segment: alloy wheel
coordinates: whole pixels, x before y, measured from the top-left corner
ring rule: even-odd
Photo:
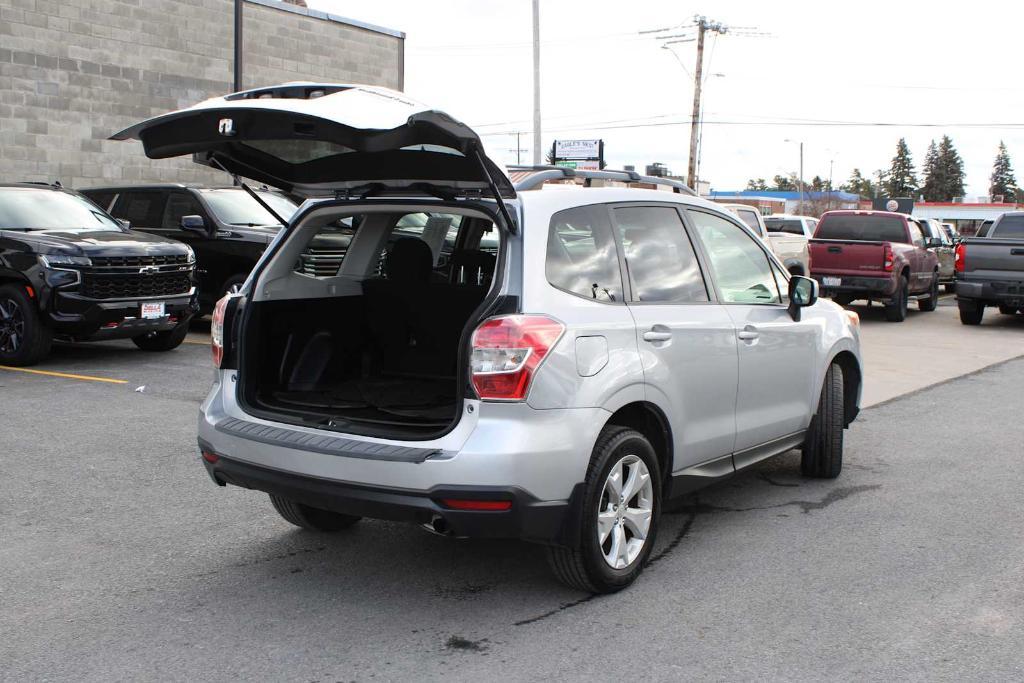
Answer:
[[[21,345],[24,335],[25,321],[24,316],[16,301],[10,298],[0,301],[0,352],[11,354],[15,353]]]
[[[606,563],[614,569],[624,569],[633,563],[640,554],[647,542],[654,510],[654,495],[652,478],[644,461],[636,455],[625,455],[614,464],[606,478],[597,512],[597,533],[599,547]]]

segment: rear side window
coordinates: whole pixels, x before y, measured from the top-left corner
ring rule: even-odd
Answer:
[[[1015,215],[1013,216],[1003,216],[994,227],[991,232],[991,236],[997,238],[1020,238],[1024,237],[1024,215]]]
[[[815,238],[861,241],[878,241],[905,242],[907,237],[903,219],[895,216],[863,215],[848,214],[850,215],[829,215],[822,218],[815,233]]]
[[[790,233],[800,235],[804,235],[801,220],[787,219],[779,219],[765,218],[766,229],[770,233]]]
[[[152,228],[161,227],[166,196],[163,192],[128,192],[121,195],[113,212],[114,217],[128,220],[132,228]]]
[[[677,210],[670,207],[624,207],[615,209],[614,213],[631,283],[633,300],[642,302],[681,303],[696,303],[709,301],[707,289],[694,251]]]
[[[545,270],[546,279],[554,287],[583,298],[605,302],[622,302],[622,284],[617,253],[605,208],[591,206],[564,210],[553,215],[549,230]]]

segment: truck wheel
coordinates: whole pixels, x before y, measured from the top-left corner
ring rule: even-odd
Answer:
[[[955,293],[956,289],[956,282],[951,282],[944,285],[944,291],[947,293]]]
[[[149,333],[133,337],[132,340],[138,348],[145,351],[162,352],[173,350],[182,344],[188,332],[190,320],[186,319],[179,322],[176,327],[170,330]]]
[[[999,305],[999,310],[1000,314],[1007,315],[1014,315],[1018,312],[1018,308],[1006,305]]]
[[[849,295],[837,295],[832,297],[833,302],[841,306],[847,306],[851,304],[854,299]]]
[[[939,294],[938,274],[936,273],[933,278],[931,287],[929,291],[929,297],[926,299],[918,299],[918,308],[920,311],[929,312],[936,310],[938,304]]]
[[[579,541],[576,547],[552,546],[548,548],[549,563],[556,577],[568,586],[592,593],[613,593],[631,584],[641,573],[654,545],[661,507],[661,476],[657,458],[649,441],[637,431],[622,426],[607,426],[598,438],[586,477],[580,517]]]
[[[906,276],[901,276],[899,283],[890,303],[885,306],[885,313],[886,319],[890,322],[901,322],[906,319],[908,306],[908,295],[909,283]]]
[[[232,276],[223,284],[221,293],[218,299],[235,292],[239,290],[247,278],[247,274],[237,274]]]
[[[273,494],[269,494],[272,503],[277,512],[287,521],[294,525],[307,530],[325,532],[333,532],[345,529],[360,521],[361,517],[310,507]]]
[[[984,305],[976,302],[962,300],[959,303],[959,314],[962,325],[979,325],[982,321],[984,310]]]
[[[52,341],[52,331],[43,324],[36,307],[21,285],[11,284],[0,287],[0,364],[15,366],[25,366],[34,365],[48,355]]]
[[[840,474],[842,467],[844,416],[844,377],[840,367],[833,363],[827,370],[819,401],[818,408],[810,423],[802,450],[801,471],[804,476],[819,478],[835,478]]]

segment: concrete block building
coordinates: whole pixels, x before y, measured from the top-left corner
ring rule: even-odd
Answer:
[[[137,142],[111,142],[105,138],[136,121],[233,90],[234,0],[0,0],[0,182],[60,180],[67,187],[154,182],[226,182],[224,174],[192,164],[189,159],[148,160]],[[404,33],[274,0],[239,0],[243,2],[243,88],[300,80],[365,83],[403,89]]]

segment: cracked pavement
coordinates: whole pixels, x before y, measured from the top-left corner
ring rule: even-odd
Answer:
[[[731,679],[1019,680],[1024,674],[1024,503],[1024,424],[1019,417],[1024,361],[1014,361],[866,410],[846,435],[846,466],[837,481],[803,480],[796,451],[692,496],[665,514],[651,563],[636,585],[614,596],[594,597],[563,588],[550,578],[541,549],[519,542],[446,540],[404,525],[367,520],[341,535],[320,535],[296,530],[278,517],[264,495],[214,487],[194,458],[195,403],[209,384],[208,349],[197,345],[175,352],[172,365],[96,347],[62,354],[65,361],[128,367],[134,379],[129,387],[116,387],[10,375],[0,376],[8,427],[0,435],[0,577],[0,680],[217,680],[249,678],[318,681],[386,679]]]

